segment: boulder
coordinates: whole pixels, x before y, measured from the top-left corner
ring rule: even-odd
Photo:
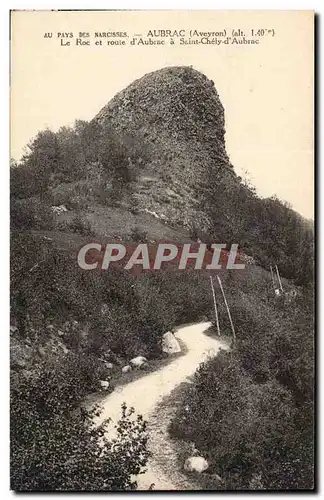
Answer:
[[[165,333],[162,338],[162,351],[168,354],[172,354],[176,353],[181,352],[181,348],[179,343],[173,333],[169,331],[169,332]]]
[[[108,389],[110,385],[109,381],[100,380],[100,385],[103,390],[108,390]]]
[[[201,473],[208,469],[209,465],[206,459],[200,456],[195,456],[188,458],[185,462],[184,466],[184,470],[188,472],[196,472]]]
[[[146,362],[147,364],[147,359],[143,356],[137,356],[130,361],[130,365],[135,368],[141,368]]]
[[[129,365],[127,365],[122,368],[122,373],[127,373],[131,371],[132,371],[132,367]]]
[[[113,369],[114,366],[113,363],[107,362],[106,361],[105,366],[107,369]]]

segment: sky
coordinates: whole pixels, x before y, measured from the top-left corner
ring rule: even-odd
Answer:
[[[72,125],[75,119],[91,120],[114,95],[136,79],[151,71],[167,66],[190,65],[213,80],[225,110],[227,151],[238,175],[247,175],[262,197],[275,195],[291,204],[293,208],[309,219],[314,217],[313,103],[313,21],[311,12],[213,11],[135,11],[77,12],[22,11],[12,13],[11,80],[11,157],[19,159],[27,143],[41,130],[47,127],[56,130],[63,125]],[[127,31],[131,39],[135,33],[145,34],[154,29],[217,31],[241,29],[248,34],[259,27],[273,29],[275,34],[262,39],[258,45],[230,45],[226,46],[202,45],[152,47],[144,46],[96,46],[92,43],[94,31]],[[90,33],[91,46],[75,46],[75,37],[69,46],[62,45],[56,33],[72,32],[76,35],[81,31]],[[43,38],[46,32],[54,33],[51,39]]]

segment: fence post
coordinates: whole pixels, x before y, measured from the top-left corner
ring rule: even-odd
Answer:
[[[273,270],[271,265],[270,267],[271,277],[274,290],[275,291],[276,289],[274,275]]]
[[[233,337],[233,343],[235,343],[236,339],[236,335],[230,311],[227,301],[222,284],[221,280],[219,276],[217,276],[217,277],[221,290],[224,300],[227,311],[231,326]]]
[[[275,265],[276,269],[278,280],[280,287],[280,288],[282,292],[284,291],[283,288],[280,276],[278,269],[278,268],[277,264],[276,267]]]
[[[214,305],[215,314],[217,330],[218,336],[220,336],[220,328],[219,324],[218,313],[216,301],[215,292],[213,284],[212,276],[210,276],[210,280],[212,292]]]

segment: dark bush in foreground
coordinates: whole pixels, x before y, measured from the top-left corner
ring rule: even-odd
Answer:
[[[64,387],[60,384],[55,386],[44,379],[47,371],[43,371],[27,380],[13,381],[11,387],[11,488],[16,491],[88,491],[131,490],[136,488],[136,483],[132,476],[140,473],[147,462],[148,455],[147,448],[146,424],[140,415],[134,418],[134,409],[128,409],[123,405],[121,411],[121,417],[117,425],[116,437],[109,439],[106,433],[108,421],[96,426],[93,420],[101,414],[98,408],[87,410],[78,406],[79,396],[79,385],[75,386],[76,380],[67,380]]]

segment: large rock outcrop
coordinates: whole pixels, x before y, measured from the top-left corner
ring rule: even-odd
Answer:
[[[235,174],[225,149],[224,109],[213,82],[204,75],[190,67],[167,67],[148,74],[137,80],[115,96],[98,114],[93,121],[104,133],[114,133],[129,152],[130,188],[125,193],[124,202],[136,207],[139,211],[149,211],[168,224],[187,227],[198,226],[203,229],[211,225],[205,205],[208,198],[211,182],[219,176],[228,176],[233,179]]]

